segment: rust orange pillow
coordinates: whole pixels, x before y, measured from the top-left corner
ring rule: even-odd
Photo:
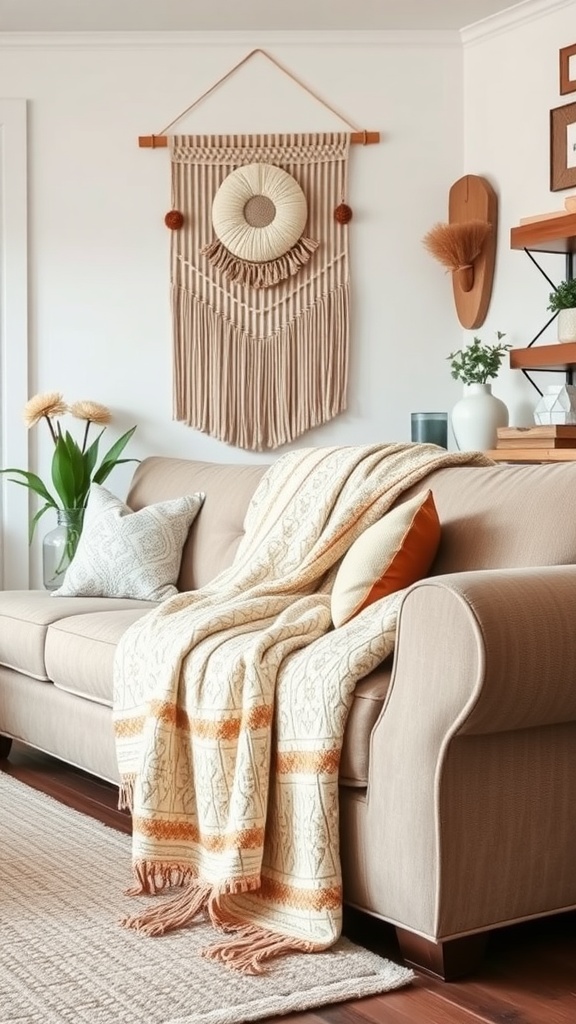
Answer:
[[[339,627],[372,603],[410,585],[428,574],[440,542],[441,528],[432,492],[428,490],[395,508],[361,534],[351,546],[344,557],[338,570],[331,597],[331,612],[334,625]]]

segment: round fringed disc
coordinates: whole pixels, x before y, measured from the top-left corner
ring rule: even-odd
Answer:
[[[276,259],[288,251],[300,239],[306,223],[308,213],[305,195],[296,180],[284,170],[274,165],[264,164],[251,164],[239,168],[229,174],[216,193],[212,208],[212,222],[215,233],[226,249],[239,259],[257,263]]]
[[[183,226],[184,222],[184,216],[179,210],[170,210],[165,216],[164,221],[167,227],[173,230],[177,230]]]

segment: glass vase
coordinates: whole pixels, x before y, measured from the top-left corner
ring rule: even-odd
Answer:
[[[47,533],[43,540],[43,577],[44,587],[48,590],[56,590],[63,581],[65,573],[75,554],[82,530],[84,511],[83,507],[73,509],[57,509],[57,526]]]

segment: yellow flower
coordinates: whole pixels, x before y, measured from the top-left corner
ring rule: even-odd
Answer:
[[[51,392],[36,395],[27,402],[24,409],[24,419],[29,429],[39,422],[44,417],[58,417],[64,414],[68,411],[68,406],[64,401],[61,393]]]
[[[75,418],[88,421],[96,424],[103,425],[110,423],[112,417],[108,408],[99,403],[91,401],[78,401],[69,406],[69,411]]]

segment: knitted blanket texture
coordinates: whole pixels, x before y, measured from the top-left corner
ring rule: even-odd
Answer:
[[[377,602],[336,630],[330,617],[330,592],[337,565],[354,540],[389,509],[399,495],[437,468],[457,464],[486,464],[481,454],[447,452],[433,445],[396,444],[297,450],[280,457],[264,475],[247,512],[244,535],[232,565],[199,591],[177,594],[133,624],[119,642],[114,667],[114,719],[123,801],[133,812],[133,892],[156,895],[148,911],[123,923],[153,936],[209,916],[218,934],[203,954],[242,971],[258,972],[264,960],[295,950],[313,952],[329,947],[340,935],[342,899],[338,828],[338,769],[344,729],[355,686],[393,650],[401,592]]]

